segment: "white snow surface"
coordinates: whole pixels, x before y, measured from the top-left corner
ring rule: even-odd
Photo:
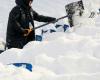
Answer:
[[[32,42],[30,42],[22,49],[18,49],[14,48],[7,50],[1,54],[0,55],[0,80],[100,80],[100,22],[99,24],[100,19],[100,15],[98,15],[94,18],[91,18],[93,19],[87,17],[89,13],[90,10],[88,9],[84,14],[82,18],[78,19],[80,20],[80,24],[75,26],[71,29],[65,32],[58,32],[44,35],[43,37],[43,41],[41,42],[36,41]],[[45,15],[57,17],[62,16],[66,14],[65,11],[64,5],[76,0],[56,0],[50,1],[46,0],[42,0],[42,2],[39,0],[34,0],[33,7],[36,11],[40,13]],[[9,12],[14,5],[15,5],[14,0],[4,0],[2,1],[0,0],[0,11],[1,9],[0,16],[0,48],[4,48],[3,47],[1,44],[5,44],[1,42],[5,42],[7,21]],[[7,65],[11,63],[31,63],[33,66],[32,72],[30,72],[22,67],[18,68],[12,65]],[[95,4],[98,4],[99,1],[95,0],[89,0],[91,1]],[[94,10],[96,13],[97,6],[93,6],[95,7],[95,10]],[[42,23],[36,23],[38,25]]]

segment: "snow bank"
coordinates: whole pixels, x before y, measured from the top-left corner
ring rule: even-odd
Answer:
[[[67,80],[65,79],[72,80],[99,80],[100,78],[100,57],[99,53],[100,45],[100,39],[99,34],[100,32],[99,27],[91,26],[86,26],[82,27],[75,27],[77,28],[73,31],[75,32],[65,32],[67,33],[59,32],[45,35],[43,39],[43,42],[31,42],[26,45],[23,49],[15,49],[17,48],[10,49],[4,52],[0,55],[0,62],[4,64],[1,66],[1,70],[3,73],[1,77],[0,75],[1,80],[12,80],[16,79],[33,80],[33,79],[38,80]],[[9,67],[6,65],[11,63],[30,63],[33,65],[33,69],[32,72],[30,72],[26,70],[21,67],[22,68],[10,67]],[[8,73],[8,74],[5,72],[7,69]],[[2,68],[2,66],[7,66]],[[10,69],[11,72],[9,72]]]
[[[58,75],[51,71],[42,67],[36,66],[34,66],[33,72],[30,72],[22,68],[17,68],[13,66],[7,66],[0,64],[0,80],[23,80],[21,79],[26,80],[34,80],[32,79],[37,80],[67,80],[65,79],[70,80],[99,80],[100,78],[100,73],[94,73],[90,74],[86,73],[78,74],[70,74]]]
[[[100,77],[99,78],[100,72],[100,57],[99,52],[100,44],[99,42],[100,38],[94,39],[91,35],[87,37],[87,36],[79,34],[76,34],[79,32],[77,31],[74,33],[53,33],[46,36],[48,38],[45,38],[43,42],[31,42],[26,45],[23,49],[13,49],[15,48],[6,51],[1,54],[3,55],[0,55],[0,62],[4,63],[2,64],[17,63],[31,63],[33,66],[33,71],[31,72],[26,73],[21,70],[18,71],[20,72],[19,75],[15,73],[15,76],[12,74],[8,76],[14,76],[12,77],[8,77],[8,79],[11,78],[10,80],[16,79],[20,79],[29,80],[27,79],[33,80],[31,79],[40,80],[52,80],[50,79],[59,80],[67,80],[65,79],[72,80],[77,80],[75,79],[84,80],[98,80]],[[26,75],[30,75],[30,79],[28,78],[29,76],[26,76]],[[83,30],[85,30],[80,28],[81,32]],[[19,78],[15,78],[17,76],[19,76]],[[26,77],[24,79],[23,76],[24,76]],[[14,73],[19,70],[15,69],[17,70]],[[3,79],[5,79],[4,77]]]

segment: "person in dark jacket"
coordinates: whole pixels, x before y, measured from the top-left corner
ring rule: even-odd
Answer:
[[[56,21],[56,18],[44,16],[42,15],[40,15],[32,9],[31,4],[33,1],[34,0],[17,0],[15,1],[17,5],[12,9],[9,15],[9,17],[7,29],[6,45],[8,49],[13,48],[20,48],[20,49],[24,47],[24,44],[25,46],[28,42],[36,40],[35,39],[35,35],[34,24],[34,20],[41,22],[49,22]],[[29,25],[31,24],[32,26]]]

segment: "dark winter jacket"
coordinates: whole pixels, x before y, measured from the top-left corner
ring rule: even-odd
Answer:
[[[44,15],[40,15],[36,12],[30,7],[29,8],[28,4],[26,4],[28,0],[16,0],[16,4],[17,4],[11,11],[9,15],[9,17],[7,29],[7,35],[6,40],[8,49],[9,48],[24,48],[22,47],[30,41],[36,40],[35,39],[35,31],[32,31],[29,36],[25,37],[24,38],[23,34],[24,29],[29,29],[29,23],[31,23],[34,29],[34,20],[41,22],[50,22],[56,20],[55,18],[43,16]]]

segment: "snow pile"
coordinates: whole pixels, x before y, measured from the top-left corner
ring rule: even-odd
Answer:
[[[99,28],[98,27],[94,27],[91,32],[91,28],[89,29],[89,27],[79,27],[75,32],[71,33],[61,33],[63,32],[48,34],[48,36],[45,36],[45,38],[43,42],[31,42],[28,44],[22,49],[11,49],[6,51],[0,55],[0,62],[4,63],[2,64],[17,63],[31,63],[33,66],[33,70],[32,72],[28,72],[28,71],[22,69],[14,71],[15,75],[13,76],[13,72],[9,76],[7,80],[11,79],[10,80],[16,79],[33,80],[31,79],[40,80],[67,80],[65,79],[72,80],[99,80],[100,78],[100,56],[99,52],[100,44],[100,37],[96,35],[96,34],[100,33],[98,31]],[[89,30],[85,33],[87,34],[82,34],[86,28]],[[16,71],[18,71],[19,70],[18,74]],[[13,68],[12,69],[11,71],[13,71]],[[5,80],[5,78],[2,79]],[[12,75],[13,77],[11,77]],[[92,35],[93,34],[95,35]],[[26,77],[23,77],[24,76]]]

